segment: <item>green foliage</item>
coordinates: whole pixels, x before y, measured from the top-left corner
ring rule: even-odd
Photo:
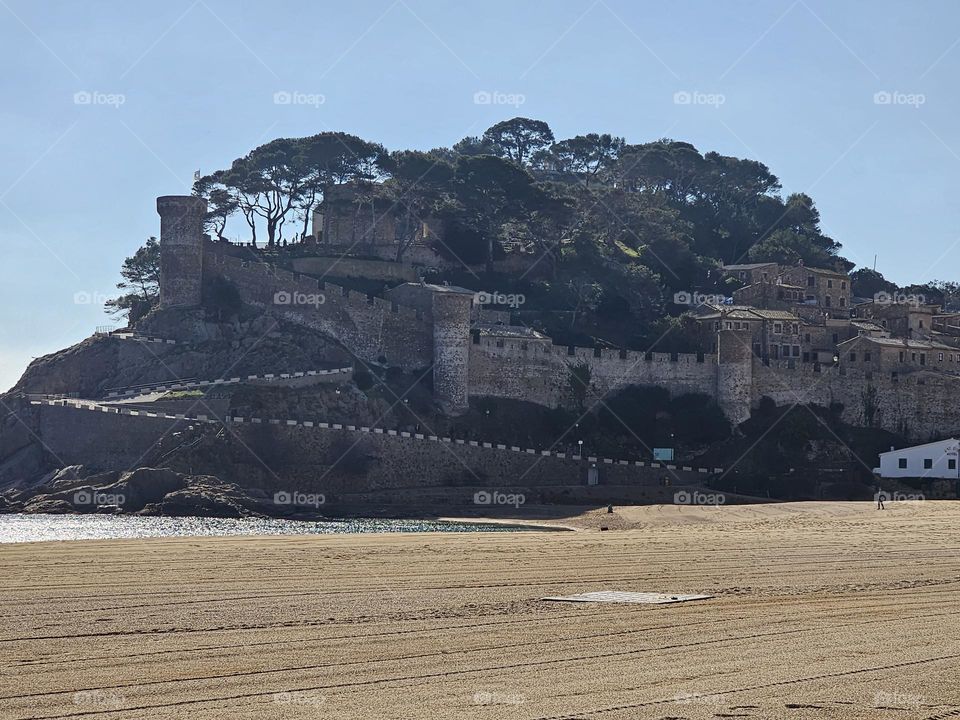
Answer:
[[[861,268],[851,273],[851,293],[856,297],[872,298],[877,294],[883,292],[891,293],[897,290],[896,284],[886,280],[880,272],[867,268]]]
[[[556,141],[547,122],[518,116],[495,124],[477,137],[466,137],[451,148],[387,151],[383,146],[340,131],[271,141],[196,183],[195,192],[208,200],[207,228],[222,240],[229,216],[240,214],[256,243],[258,227],[266,228],[267,245],[275,244],[294,220],[300,220],[305,234],[311,212],[329,186],[350,182],[358,189],[356,202],[392,215],[397,261],[435,219],[442,220],[443,235],[426,240],[440,255],[469,267],[470,285],[493,280],[495,261],[506,257],[506,247],[533,266],[522,277],[538,286],[529,289],[528,319],[539,327],[562,328],[567,336],[638,349],[651,347],[666,316],[680,311],[665,301],[677,291],[731,292],[714,270],[722,263],[766,260],[848,270],[853,264],[839,256],[840,245],[822,231],[819,213],[812,198],[799,192],[782,198],[780,180],[762,162],[700,151],[690,143],[664,138],[636,145],[608,133],[587,133]],[[930,296],[951,298],[960,306],[959,289],[929,286]],[[690,347],[689,338],[670,332],[672,347]],[[863,286],[877,283],[860,270]],[[486,266],[482,281],[477,278],[476,265]]]
[[[117,285],[118,289],[129,291],[119,297],[105,302],[105,308],[109,314],[126,314],[129,322],[134,323],[147,314],[159,301],[160,255],[158,238],[150,237],[143,246],[136,251],[134,255],[125,259],[120,272],[123,280]]]

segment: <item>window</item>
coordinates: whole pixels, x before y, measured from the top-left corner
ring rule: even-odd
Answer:
[[[791,350],[790,346],[786,345],[782,345],[782,356],[786,358],[790,357]]]
[[[828,279],[827,283],[827,287],[830,289],[834,288],[833,287],[833,281],[832,279]]]
[[[774,326],[774,332],[778,334],[782,333],[782,324],[780,323],[775,323]]]
[[[720,321],[715,321],[714,324],[714,328],[715,330],[719,330],[721,326],[721,325]]]
[[[943,362],[944,358],[944,353],[940,352],[939,354],[938,352],[938,360],[939,362]]]
[[[841,281],[841,289],[845,290],[847,286],[847,282],[845,281]]]
[[[725,329],[732,329],[732,322],[730,321],[726,321],[725,324]]]
[[[926,365],[926,354],[921,352],[920,357],[920,365]]]
[[[800,346],[794,345],[796,346],[792,346],[792,353],[793,357],[799,357],[800,355],[800,350],[801,350]]]
[[[863,358],[864,362],[870,362],[872,358],[872,356],[871,352],[865,352]]]
[[[953,470],[957,469],[957,460],[953,458],[949,459],[948,460],[948,469]]]
[[[810,333],[806,333],[804,336],[804,341],[808,343],[810,342],[811,338],[811,337]]]
[[[745,330],[749,329],[750,325],[749,322],[744,321],[742,325]]]
[[[932,469],[933,465],[933,460],[929,458],[925,458],[923,461],[923,465],[924,469]]]
[[[815,277],[812,275],[808,275],[807,282],[807,286],[810,287],[814,287],[815,285]]]
[[[856,362],[856,354],[855,352],[851,352],[849,355],[849,358],[850,362]]]
[[[846,303],[846,298],[844,297],[840,297],[839,299],[839,303],[840,307],[845,307]]]
[[[741,330],[741,322],[737,321],[734,325],[735,329],[739,330],[740,328]]]
[[[911,362],[914,362],[914,364],[917,360],[917,355],[914,351],[912,354],[911,352]]]
[[[898,468],[901,469],[907,469],[907,459],[905,458],[900,458],[898,461]]]
[[[832,305],[832,300],[831,296],[828,295],[824,297],[825,302],[825,306],[827,307],[831,307]]]
[[[919,321],[919,328],[922,329],[924,328],[924,322],[921,318]]]
[[[902,350],[900,353],[899,351],[899,362],[904,362],[905,358],[905,354]]]

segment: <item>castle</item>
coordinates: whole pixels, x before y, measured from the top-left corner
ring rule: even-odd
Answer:
[[[704,353],[677,354],[560,346],[541,333],[508,324],[508,315],[477,307],[475,290],[420,282],[404,283],[378,296],[356,292],[301,274],[238,256],[230,246],[203,238],[204,200],[191,196],[158,197],[157,208],[161,218],[161,306],[170,307],[198,306],[204,284],[220,278],[234,285],[246,303],[276,317],[316,329],[336,339],[360,361],[432,373],[434,400],[448,415],[464,413],[471,398],[490,397],[525,401],[551,407],[573,403],[572,374],[590,378],[585,405],[592,406],[611,391],[631,385],[658,385],[675,395],[694,392],[713,396],[733,424],[745,421],[764,396],[782,405],[813,403],[842,410],[843,420],[855,425],[879,427],[921,439],[960,430],[960,336],[954,316],[937,313],[937,307],[875,302],[852,308],[849,280],[843,273],[813,268],[782,268],[772,263],[724,268],[747,283],[738,298],[755,304],[703,304],[690,311],[704,335]]]

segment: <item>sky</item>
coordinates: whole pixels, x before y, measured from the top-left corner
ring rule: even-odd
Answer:
[[[949,1],[697,0],[668,3],[639,0],[496,0],[467,4],[438,0],[380,0],[260,3],[213,0],[169,0],[165,3],[28,0],[0,0],[0,369],[0,391],[13,385],[32,358],[64,348],[115,322],[103,312],[102,301],[114,295],[122,260],[160,229],[154,201],[158,195],[189,193],[194,171],[212,172],[270,139],[341,129],[395,149],[444,147],[517,114],[546,120],[558,139],[588,132],[609,132],[636,143],[668,137],[689,142],[701,150],[761,160],[781,179],[784,194],[804,191],[815,199],[826,232],[844,245],[841,254],[900,283],[960,279],[960,205],[953,201],[960,164],[960,92],[960,3]]]

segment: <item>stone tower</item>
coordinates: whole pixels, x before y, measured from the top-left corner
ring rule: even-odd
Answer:
[[[206,212],[206,200],[195,196],[162,196],[157,198],[157,211],[160,216],[160,303],[162,307],[193,307],[201,304],[203,244],[203,219]]]
[[[434,344],[433,353],[434,360],[433,373],[434,397],[445,413],[453,415],[461,414],[468,409],[468,374],[470,331],[470,321],[473,293],[460,288],[437,288],[432,297],[433,335]]]
[[[717,344],[717,355],[716,400],[731,422],[736,425],[750,418],[752,403],[752,379],[753,359],[751,330],[725,330],[718,331]]]

